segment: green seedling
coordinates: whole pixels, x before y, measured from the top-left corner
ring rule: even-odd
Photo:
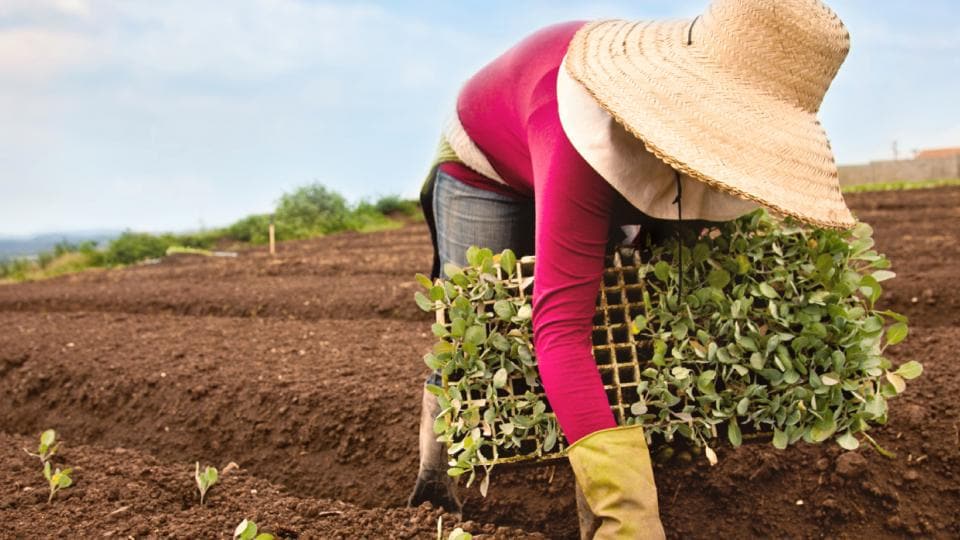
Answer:
[[[922,375],[922,366],[914,360],[895,366],[886,352],[908,338],[907,318],[897,313],[876,308],[884,281],[894,277],[889,260],[875,250],[871,227],[863,222],[849,232],[810,228],[790,219],[779,220],[760,210],[705,231],[687,230],[685,243],[647,244],[638,248],[639,259],[622,275],[638,285],[630,289],[629,310],[620,307],[619,320],[606,323],[622,343],[635,343],[638,362],[636,371],[625,364],[607,384],[608,392],[632,395],[613,405],[620,425],[643,424],[649,442],[668,447],[680,442],[713,464],[722,445],[737,447],[762,433],[780,451],[800,441],[812,443],[831,441],[850,451],[865,441],[884,453],[867,431],[888,421],[888,401],[906,391],[907,381]],[[438,441],[447,444],[449,476],[466,476],[468,486],[482,470],[481,492],[485,494],[494,464],[563,455],[566,444],[544,395],[533,346],[530,294],[531,261],[518,261],[513,253],[474,248],[467,251],[467,266],[445,265],[445,279],[416,278],[425,289],[414,297],[421,308],[441,315],[432,329],[437,340],[423,361],[441,375],[441,384],[427,386],[441,407],[433,427]],[[610,352],[599,345],[594,358],[610,370]]]
[[[234,540],[274,540],[275,537],[271,534],[267,533],[258,533],[258,527],[256,523],[252,521],[245,519],[237,526],[233,536]]]
[[[446,540],[472,540],[473,538],[472,534],[465,532],[462,528],[458,527],[451,531]],[[437,526],[437,540],[443,540],[443,525],[442,516],[438,517]]]
[[[43,432],[40,437],[40,442],[36,454],[26,449],[23,450],[30,455],[39,458],[42,464],[46,464],[56,454],[59,444],[56,439],[56,432],[50,429]]]
[[[72,472],[72,468],[61,469],[57,468],[51,472],[51,466],[49,461],[44,463],[44,476],[48,482],[50,492],[48,499],[48,503],[52,502],[53,497],[62,489],[70,487],[73,482],[71,476]]]
[[[200,466],[199,462],[196,462],[195,480],[200,494],[201,505],[203,505],[205,501],[205,496],[209,489],[213,487],[218,482],[218,472],[216,468],[208,466],[201,472]]]

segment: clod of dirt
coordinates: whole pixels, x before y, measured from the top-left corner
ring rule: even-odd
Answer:
[[[841,476],[848,479],[858,478],[864,475],[867,471],[867,461],[863,456],[856,452],[845,452],[836,460],[836,472]]]
[[[896,414],[899,420],[908,425],[917,426],[922,423],[926,416],[926,408],[918,404],[908,403],[898,408],[895,414]]]

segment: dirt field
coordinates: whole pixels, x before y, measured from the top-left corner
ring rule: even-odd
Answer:
[[[155,265],[80,274],[38,283],[0,286],[0,432],[0,536],[54,537],[82,529],[90,536],[228,537],[242,518],[254,518],[265,530],[303,538],[433,538],[439,509],[401,509],[416,474],[416,435],[420,388],[427,371],[419,359],[430,344],[429,318],[413,305],[413,273],[429,268],[430,242],[422,225],[368,235],[349,234],[282,245],[277,260],[258,249],[234,259],[175,258]],[[960,375],[956,345],[960,340],[960,270],[960,188],[848,195],[858,216],[875,226],[879,248],[890,256],[900,277],[888,283],[886,305],[911,317],[911,336],[893,355],[896,361],[920,360],[926,371],[892,407],[890,424],[874,436],[898,457],[889,459],[866,447],[848,454],[835,445],[797,447],[783,453],[762,445],[720,452],[721,464],[671,463],[656,468],[663,520],[672,537],[696,538],[785,537],[872,538],[914,536],[957,538],[960,528]],[[470,489],[463,517],[467,529],[501,538],[524,538],[521,529],[553,538],[576,538],[572,477],[564,463],[552,467],[496,471],[487,500]],[[48,506],[37,462],[20,450],[46,428],[56,428],[66,443],[61,462],[77,466],[76,483]],[[208,506],[200,508],[192,487],[193,462],[223,466],[232,461],[242,466],[212,490]]]

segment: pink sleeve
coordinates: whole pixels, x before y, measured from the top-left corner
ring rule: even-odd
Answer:
[[[591,329],[596,299],[601,281],[614,191],[577,153],[564,135],[554,102],[537,107],[528,119],[528,137],[534,178],[536,217],[534,335],[540,373],[547,396],[570,443],[598,430],[617,426],[591,354]]]

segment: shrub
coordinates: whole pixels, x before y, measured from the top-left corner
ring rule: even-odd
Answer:
[[[239,242],[247,242],[257,244],[263,244],[268,242],[268,229],[270,221],[270,216],[266,214],[257,214],[248,216],[228,226],[224,231],[226,237]]]
[[[164,256],[166,249],[175,242],[169,235],[161,237],[146,233],[138,233],[127,231],[110,243],[105,254],[106,263],[113,265],[122,264],[132,264],[150,258],[158,258]]]
[[[379,211],[374,205],[362,201],[349,215],[344,222],[344,229],[362,232],[370,232],[398,227],[403,225],[399,222],[391,219]]]
[[[37,266],[41,269],[46,269],[54,261],[56,256],[53,252],[47,251],[38,254],[36,260]]]
[[[211,230],[183,234],[170,235],[169,240],[171,245],[177,245],[182,247],[198,249],[208,249],[214,246],[217,241],[224,236],[223,230],[219,229]]]
[[[642,285],[642,296],[633,298],[638,316],[618,323],[622,333],[632,332],[641,362],[639,380],[628,380],[635,396],[620,418],[621,424],[643,424],[650,444],[685,441],[715,463],[716,455],[710,445],[722,436],[734,446],[742,444],[745,432],[772,434],[772,444],[781,450],[798,441],[818,443],[833,439],[844,449],[856,449],[861,438],[877,445],[866,431],[887,420],[887,400],[905,391],[905,380],[921,375],[922,367],[911,361],[895,369],[884,355],[886,348],[902,341],[907,335],[906,318],[896,313],[874,309],[885,280],[893,277],[888,260],[873,250],[872,230],[865,224],[845,232],[805,228],[792,221],[778,222],[760,210],[699,236],[679,252],[676,243],[648,245],[634,281]],[[451,477],[468,473],[472,482],[478,466],[488,471],[480,490],[485,491],[491,469],[502,453],[536,458],[523,448],[526,441],[537,440],[536,455],[560,451],[563,443],[540,386],[533,352],[529,296],[518,298],[518,290],[528,290],[532,282],[519,282],[514,255],[507,250],[496,258],[489,250],[469,249],[467,269],[449,265],[444,270],[449,279],[435,284],[418,275],[427,292],[414,296],[422,310],[443,310],[447,323],[432,326],[438,341],[424,362],[441,373],[443,384],[427,388],[438,397],[441,409],[434,427],[439,439],[449,445]],[[678,272],[677,255],[685,261],[682,275]],[[677,296],[681,279],[684,297]],[[504,398],[507,389],[517,397]]]
[[[293,193],[285,194],[280,199],[275,214],[275,221],[278,240],[297,239],[343,230],[350,211],[346,201],[343,196],[319,184],[312,184],[297,189]]]
[[[404,199],[396,195],[389,195],[380,198],[373,205],[376,211],[384,215],[401,214],[408,216],[414,216],[418,214],[420,210],[419,205],[417,201]]]
[[[58,257],[68,253],[76,252],[81,250],[79,245],[75,244],[64,239],[54,245],[52,254],[54,257]],[[95,243],[91,242],[86,242],[83,244],[93,244],[95,247]]]
[[[17,281],[25,279],[27,273],[33,269],[34,265],[29,259],[17,258],[0,263],[0,279],[8,279]]]

